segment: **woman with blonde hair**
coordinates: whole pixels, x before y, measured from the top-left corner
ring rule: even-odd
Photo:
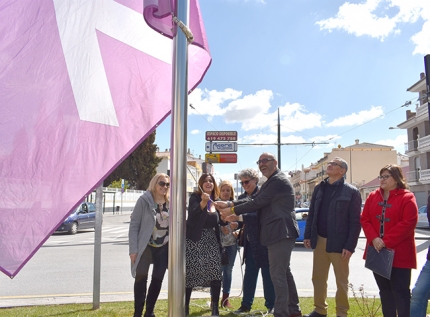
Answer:
[[[169,211],[169,192],[170,180],[169,176],[163,173],[158,173],[151,180],[148,189],[138,200],[133,210],[130,222],[129,231],[129,254],[131,262],[131,269],[132,275],[135,279],[134,288],[134,317],[141,317],[146,299],[146,309],[144,317],[155,317],[153,310],[161,289],[162,283],[168,264]],[[152,279],[147,292],[147,285],[148,271],[151,263],[153,264]]]
[[[221,242],[223,249],[225,249],[228,259],[228,264],[222,265],[222,281],[223,293],[221,303],[221,307],[233,308],[229,301],[229,296],[231,287],[232,279],[232,273],[235,260],[237,253],[237,239],[233,232],[238,228],[238,222],[225,222],[221,220],[220,223],[220,232]],[[219,184],[220,192],[220,199],[224,201],[234,201],[234,191],[232,183],[228,180],[224,180]]]

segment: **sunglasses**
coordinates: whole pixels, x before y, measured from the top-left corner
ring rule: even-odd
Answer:
[[[382,175],[378,176],[378,179],[381,180],[386,180],[392,175]]]
[[[170,187],[170,183],[167,183],[163,181],[159,181],[161,182],[158,182],[158,185],[162,187],[165,187],[165,185],[168,189]]]
[[[249,179],[251,180],[242,181],[239,183],[243,186],[244,185],[248,185],[250,182],[251,181],[254,179]]]
[[[255,163],[258,165],[262,164],[261,163],[265,164],[269,162],[269,161],[273,161],[276,159],[271,159],[266,158],[259,160]]]

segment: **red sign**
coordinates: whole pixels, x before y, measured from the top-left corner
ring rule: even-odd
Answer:
[[[206,140],[209,141],[237,141],[237,131],[206,131]]]
[[[220,153],[215,153],[210,154],[206,154],[205,157],[205,161],[208,163],[237,163],[237,155],[236,153],[232,154]]]

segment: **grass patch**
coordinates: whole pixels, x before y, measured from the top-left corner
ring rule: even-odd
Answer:
[[[92,304],[76,304],[36,306],[8,308],[0,309],[0,315],[3,317],[49,317],[54,316],[69,317],[90,317],[101,316],[105,317],[116,316],[120,317],[133,315],[133,302],[111,302],[107,303],[101,303],[99,310],[92,310]],[[190,316],[210,316],[210,309],[207,305],[208,299],[192,299],[190,307]],[[267,312],[263,298],[256,298],[253,305],[251,313],[241,316],[262,316],[262,314]],[[159,300],[156,306],[155,313],[156,317],[167,317],[168,313],[168,305],[167,300]],[[308,315],[313,309],[313,298],[308,297],[300,299],[300,305],[303,313]],[[350,297],[350,307],[349,317],[364,317],[358,304]],[[334,298],[329,298],[327,301],[329,305],[329,315],[335,315],[335,303]],[[240,307],[241,298],[232,298],[231,302],[235,310]],[[220,309],[220,316],[235,316],[231,310]],[[380,310],[374,317],[383,317],[382,312]],[[379,298],[374,301],[379,305]],[[368,300],[373,302],[373,298]]]
[[[7,308],[0,309],[0,316],[5,317],[51,317],[55,316],[68,317],[93,317],[97,316],[109,317],[114,316],[121,317],[133,315],[133,302],[111,302],[107,303],[101,303],[99,310],[92,310],[92,304],[77,304],[55,305],[36,306]],[[362,300],[366,301],[368,305],[380,305],[380,298],[362,298],[358,296],[361,302],[360,304],[353,298],[349,298],[350,306],[349,317],[383,317],[381,309],[375,314],[364,315],[360,307],[363,303]],[[192,299],[190,307],[190,316],[210,316],[210,309],[207,304],[209,299]],[[262,316],[267,312],[263,298],[256,298],[251,313],[243,314],[240,316]],[[168,317],[168,305],[167,300],[159,300],[156,306],[155,313],[156,317]],[[313,311],[313,298],[307,297],[300,299],[300,304],[303,314],[307,314]],[[335,302],[334,298],[328,298],[327,300],[329,307],[328,316],[335,316]],[[231,317],[236,316],[232,311],[220,308],[220,316],[227,316]],[[234,310],[240,307],[241,298],[232,298],[231,300]]]

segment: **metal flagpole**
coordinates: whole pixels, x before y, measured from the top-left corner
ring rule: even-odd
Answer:
[[[168,297],[169,301],[168,316],[173,317],[180,317],[185,316],[185,236],[186,188],[187,140],[187,115],[188,93],[188,59],[187,38],[183,31],[189,23],[189,0],[176,0],[176,11],[173,19],[175,23],[175,36],[173,40],[174,45],[172,67],[172,91],[171,134],[171,164],[170,168],[171,174],[169,241],[168,289]]]

